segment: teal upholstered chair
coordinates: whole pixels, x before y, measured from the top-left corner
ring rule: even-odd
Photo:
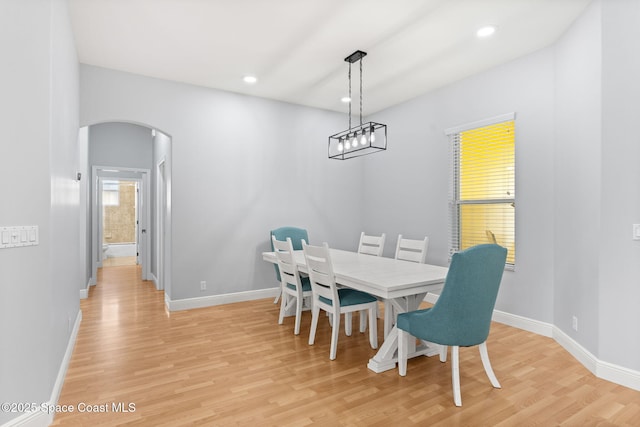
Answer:
[[[303,250],[311,284],[313,298],[312,309],[312,320],[309,338],[309,345],[314,345],[320,309],[326,311],[331,317],[332,332],[330,354],[330,359],[334,360],[336,356],[341,314],[345,312],[345,332],[347,336],[351,335],[351,314],[356,311],[360,311],[362,317],[366,309],[369,313],[369,339],[371,347],[376,349],[378,345],[376,315],[377,299],[370,294],[349,288],[337,288],[328,245],[325,243],[321,246],[311,246],[303,242]]]
[[[492,370],[487,351],[486,342],[490,328],[491,318],[506,261],[507,249],[495,244],[484,244],[469,248],[453,255],[442,293],[432,308],[399,314],[397,319],[398,337],[398,363],[400,376],[406,376],[408,340],[411,336],[443,346],[441,353],[441,361],[446,361],[447,346],[452,346],[452,377],[454,401],[457,406],[461,406],[461,400],[459,374],[459,347],[479,346],[481,357],[486,374],[495,388],[501,387]]]
[[[271,250],[274,251],[272,240],[272,236],[275,236],[276,240],[282,241],[286,241],[287,238],[291,238],[292,244],[294,250],[302,250],[302,240],[309,242],[307,230],[300,228],[288,226],[284,227],[281,227],[270,231],[269,239],[271,246]],[[276,277],[279,284],[281,281],[280,271],[277,264],[275,264]],[[273,302],[277,303],[280,296],[279,294]]]

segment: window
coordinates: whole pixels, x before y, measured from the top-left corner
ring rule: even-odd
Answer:
[[[119,206],[119,181],[103,180],[103,187],[102,200],[103,206]]]
[[[505,115],[447,130],[451,145],[453,171],[450,190],[451,230],[450,254],[478,244],[489,243],[496,243],[508,249],[507,266],[513,268],[515,264],[515,113]]]

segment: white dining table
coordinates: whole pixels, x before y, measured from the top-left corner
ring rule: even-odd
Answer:
[[[444,267],[374,256],[336,249],[330,249],[330,254],[336,280],[339,285],[363,291],[390,302],[399,313],[416,310],[428,292],[439,291],[443,286],[449,268]],[[397,361],[398,331],[394,324],[375,356],[368,361],[368,368],[377,373],[387,371],[395,368]],[[415,357],[423,355],[431,356],[438,353],[436,346],[423,342],[419,345],[415,344],[414,340],[410,340],[410,346],[407,357]],[[307,273],[303,251],[294,251],[294,256],[300,272]],[[276,264],[276,257],[274,252],[263,252],[263,260]],[[385,322],[389,320],[385,312]]]

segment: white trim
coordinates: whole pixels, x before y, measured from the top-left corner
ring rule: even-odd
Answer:
[[[554,326],[552,338],[591,372],[595,375],[597,371],[597,366],[600,362],[597,358],[581,345],[568,335],[556,326]]]
[[[91,280],[89,280],[85,288],[84,289],[80,289],[79,293],[80,299],[87,299],[88,297],[88,291],[90,287],[91,286],[92,286]]]
[[[596,376],[614,383],[636,390],[640,391],[640,372],[606,362],[600,360],[596,369]]]
[[[36,412],[25,413],[3,424],[0,427],[47,427],[53,422],[53,418],[49,415],[44,412],[38,411],[34,411]]]
[[[102,266],[102,210],[97,208],[102,204],[101,198],[102,194],[101,190],[102,184],[102,180],[110,178],[120,180],[136,181],[142,189],[143,203],[145,207],[143,212],[145,224],[147,231],[144,238],[144,249],[141,248],[143,269],[142,274],[142,279],[146,281],[150,268],[151,237],[150,234],[151,196],[150,169],[108,166],[93,165],[91,171],[91,187],[90,191],[91,207],[92,212],[91,217],[92,248],[90,250],[92,262],[91,273],[91,283],[95,284],[97,276],[97,268]],[[136,236],[138,244],[140,239]]]
[[[73,352],[82,319],[82,311],[79,309],[68,343],[65,354],[62,361],[50,399],[50,402],[55,405],[58,401],[62,388],[66,374]],[[51,418],[53,422],[53,415]]]
[[[516,114],[515,112],[508,113],[485,119],[484,119],[469,123],[452,127],[444,130],[444,132],[447,136],[458,133],[468,130],[487,126],[508,121],[515,120]]]
[[[153,282],[156,289],[156,290],[160,290],[158,287],[158,280],[156,276],[152,273],[150,272],[147,280],[151,281]]]
[[[65,353],[60,366],[50,398],[46,405],[50,407],[57,404],[68,368],[73,352],[82,319],[82,311],[79,310],[72,330],[69,339]],[[1,427],[48,427],[54,420],[54,413],[49,414],[39,410],[37,411],[25,413],[1,425]]]
[[[232,303],[248,301],[267,298],[273,298],[281,292],[279,287],[220,295],[215,295],[177,300],[172,300],[165,294],[165,303],[169,311],[177,311],[208,307]]]
[[[553,331],[555,327],[551,324],[543,322],[497,310],[494,310],[492,317],[493,321],[500,323],[540,335],[547,337],[553,337]]]
[[[636,390],[640,391],[640,372],[604,361],[600,360],[572,338],[555,325],[516,315],[497,310],[493,311],[492,320],[509,326],[524,330],[544,336],[552,338],[594,375],[598,378],[602,379]],[[434,304],[438,300],[438,295],[429,293],[425,296],[424,301]]]

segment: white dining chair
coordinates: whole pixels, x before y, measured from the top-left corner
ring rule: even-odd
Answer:
[[[370,346],[374,349],[378,348],[376,315],[377,299],[368,293],[348,288],[337,288],[328,245],[325,243],[321,246],[312,246],[303,241],[303,249],[312,290],[312,320],[309,338],[309,345],[314,345],[320,310],[326,311],[331,317],[332,334],[331,338],[330,359],[334,360],[336,356],[341,314],[345,312],[345,332],[347,336],[351,335],[351,313],[361,311],[360,316],[364,316],[364,311],[368,310]],[[365,331],[361,327],[361,332]]]
[[[308,234],[306,229],[290,226],[284,226],[270,231],[270,237],[275,236],[277,240],[285,241],[287,237],[291,238],[294,251],[295,250],[302,250],[301,240],[309,241]],[[276,278],[279,283],[281,279],[277,264],[274,265],[276,274]],[[277,303],[282,293],[279,293],[274,300],[274,304]],[[271,245],[272,252],[274,250],[273,245]]]
[[[362,232],[360,238],[358,249],[358,253],[371,255],[378,256],[382,256],[384,248],[385,238],[385,233],[383,233],[379,236],[370,235],[366,235],[365,232]]]
[[[425,263],[429,241],[428,236],[421,240],[405,239],[401,233],[398,237],[395,255],[395,259],[404,260],[419,263]]]
[[[279,241],[272,234],[272,242],[276,257],[281,279],[281,301],[278,324],[283,324],[285,313],[295,304],[295,318],[294,335],[300,334],[300,329],[303,299],[312,296],[311,287],[308,277],[301,277],[299,273],[297,265],[293,256],[293,246],[291,238],[287,236],[286,241]]]
[[[380,236],[370,235],[366,235],[365,232],[361,232],[360,240],[358,247],[358,253],[376,256],[382,256],[383,252],[386,235],[383,232]],[[380,319],[380,311],[376,306],[376,317]],[[385,300],[378,299],[382,302]],[[361,329],[362,327],[362,319],[361,321]]]
[[[407,239],[400,234],[398,236],[395,255],[395,259],[418,263],[426,263],[426,258],[429,240],[428,236],[421,240]],[[384,337],[387,337],[394,325],[397,315],[397,311],[389,301],[384,301]]]

